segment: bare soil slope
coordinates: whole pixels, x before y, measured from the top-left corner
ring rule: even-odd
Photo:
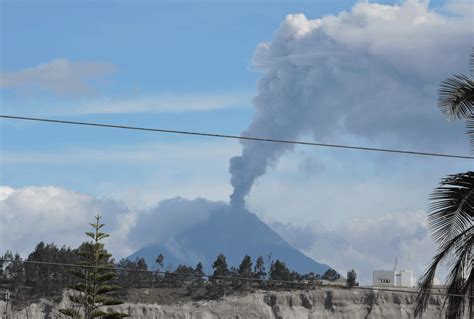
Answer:
[[[208,301],[195,301],[178,298],[174,304],[170,298],[159,297],[161,304],[152,302],[157,292],[143,291],[144,297],[140,303],[135,300],[116,307],[115,309],[129,314],[133,318],[158,318],[195,319],[228,318],[269,318],[338,318],[342,319],[373,318],[413,318],[415,294],[399,292],[360,290],[346,290],[331,288],[322,288],[314,290],[271,291],[256,291],[248,294],[226,296],[218,300]],[[25,319],[30,318],[59,318],[57,309],[66,305],[64,301],[59,304],[54,304],[46,299],[10,314],[9,318]],[[424,318],[442,318],[442,309],[443,297],[434,295],[430,299]],[[4,304],[0,301],[0,309],[4,310]]]

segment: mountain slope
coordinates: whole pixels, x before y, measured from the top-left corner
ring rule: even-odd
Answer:
[[[132,260],[138,257],[143,257],[151,269],[155,264],[155,259],[161,253],[165,258],[165,267],[170,266],[174,268],[180,264],[195,266],[198,262],[202,262],[205,270],[210,273],[212,263],[220,252],[226,256],[228,265],[238,267],[245,254],[250,255],[254,262],[259,255],[264,257],[267,264],[269,253],[273,260],[279,259],[284,261],[290,269],[302,273],[314,272],[322,274],[331,267],[315,261],[291,246],[255,215],[246,210],[236,211],[229,208],[211,212],[209,219],[196,224],[170,239],[165,243],[158,243],[147,246],[127,257]]]

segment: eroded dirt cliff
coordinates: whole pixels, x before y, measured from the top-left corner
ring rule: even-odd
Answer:
[[[275,291],[258,291],[239,296],[234,295],[225,297],[219,300],[194,302],[190,301],[173,304],[162,305],[151,303],[126,303],[113,309],[127,313],[133,318],[209,319],[214,318],[333,318],[345,319],[368,318],[413,318],[415,294],[399,292],[363,290],[348,290],[329,288],[311,290]],[[30,318],[62,318],[57,309],[65,307],[67,302],[63,301],[59,304],[55,304],[47,300],[41,300],[41,302],[32,304],[20,311],[10,312],[9,318],[25,319]],[[442,318],[443,297],[434,295],[430,298],[427,310],[422,318]],[[4,304],[0,303],[0,308],[4,310]],[[2,318],[7,318],[4,314]]]

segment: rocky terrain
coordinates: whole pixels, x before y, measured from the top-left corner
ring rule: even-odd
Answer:
[[[145,298],[143,302],[126,303],[113,309],[128,313],[133,318],[161,318],[194,319],[229,318],[337,318],[343,319],[348,318],[352,319],[361,318],[413,318],[415,294],[400,292],[326,288],[311,290],[273,291],[258,291],[241,295],[226,296],[218,300],[206,301],[180,301],[176,303],[159,304],[153,303]],[[62,318],[57,309],[67,306],[65,300],[58,304],[43,299],[39,303],[34,303],[19,311],[11,312],[7,315],[1,314],[2,318],[28,319],[37,318]],[[441,296],[434,295],[430,298],[428,308],[423,318],[441,318],[443,300]],[[2,314],[6,304],[0,302]]]

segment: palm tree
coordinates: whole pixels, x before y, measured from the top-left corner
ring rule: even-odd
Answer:
[[[446,261],[449,266],[449,272],[446,282],[447,287],[446,292],[445,306],[447,318],[461,318],[464,313],[467,299],[471,319],[472,318],[474,287],[474,273],[473,269],[474,247],[474,171],[467,172],[450,175],[442,179],[439,186],[434,190],[430,198],[428,222],[428,227],[433,239],[439,247],[431,263],[422,277],[419,286],[415,316],[421,315],[426,307],[436,270],[440,262]],[[474,49],[471,53],[470,68],[470,76],[462,75],[455,75],[443,81],[440,86],[439,93],[438,105],[442,112],[450,119],[462,119],[466,121],[467,133],[470,137],[471,147],[474,153]]]

